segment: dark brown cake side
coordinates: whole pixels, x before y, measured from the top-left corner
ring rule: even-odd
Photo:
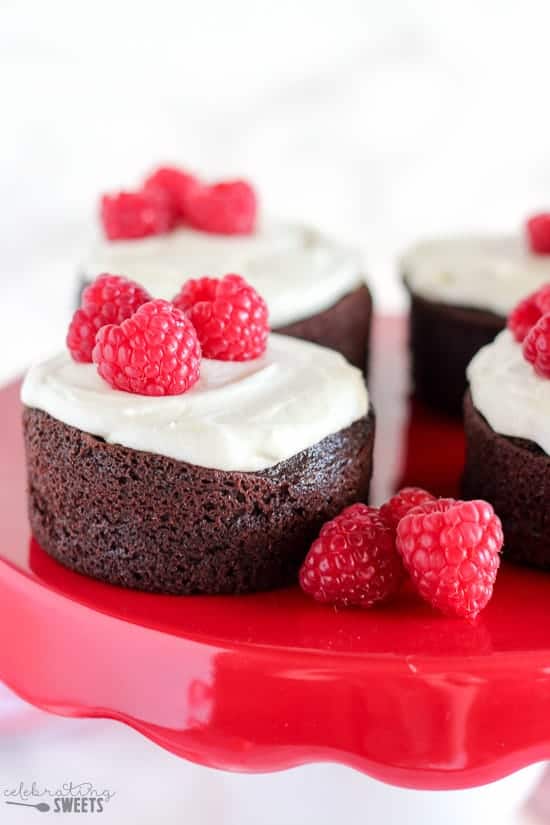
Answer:
[[[79,572],[124,587],[168,593],[237,593],[275,588],[295,581],[297,570],[309,546],[323,522],[351,503],[367,500],[372,469],[374,418],[372,414],[270,469],[253,473],[217,471],[112,444],[64,424],[38,409],[24,409],[24,430],[28,469],[29,514],[33,533],[42,548],[64,565]]]
[[[361,286],[341,299],[327,310],[300,321],[274,330],[275,332],[306,340],[340,352],[351,364],[359,368],[366,374],[368,366],[370,328],[372,315],[372,299],[367,286]]]
[[[514,561],[544,568],[550,568],[550,459],[535,443],[521,439],[503,436],[495,432],[474,406],[469,392],[465,395],[464,406],[466,442],[466,463],[463,481],[463,493],[466,498],[482,498],[490,502],[501,519],[504,527],[504,555]]]
[[[429,406],[455,417],[461,416],[463,399],[467,384],[466,368],[477,351],[492,341],[505,326],[505,319],[492,313],[474,309],[457,307],[447,304],[427,300],[415,294],[409,287],[405,276],[404,281],[411,297],[410,324],[410,342],[412,374],[416,396]]]
[[[372,299],[367,286],[361,286],[346,295],[325,311],[285,326],[274,329],[274,332],[309,341],[340,352],[351,364],[359,368],[366,374],[368,366],[370,331],[372,315]],[[82,291],[89,282],[83,279],[80,283],[78,294],[79,303]]]

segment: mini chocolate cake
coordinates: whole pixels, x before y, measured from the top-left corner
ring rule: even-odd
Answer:
[[[479,351],[468,366],[467,373],[470,387],[465,397],[464,406],[466,445],[466,464],[463,479],[463,493],[466,498],[481,498],[489,501],[502,521],[504,529],[504,554],[512,560],[540,567],[550,568],[550,475],[550,378],[538,374],[516,336],[523,337],[525,330],[518,331],[513,318],[510,327],[499,334],[493,342]]]
[[[435,409],[455,417],[461,414],[464,395],[467,386],[466,367],[479,349],[492,341],[505,326],[506,319],[490,312],[431,301],[414,294],[404,279],[411,297],[410,320],[410,332],[411,368],[415,394],[420,401]]]
[[[500,435],[492,429],[484,418],[474,407],[469,391],[464,400],[465,428],[467,441],[466,464],[463,482],[463,494],[467,499],[482,498],[490,502],[503,523],[505,540],[503,555],[514,561],[543,568],[550,568],[550,501],[548,494],[550,487],[550,457],[535,443],[525,439]]]
[[[519,301],[538,288],[550,278],[550,257],[532,253],[520,235],[514,237],[498,236],[460,236],[424,241],[411,249],[402,257],[401,270],[406,288],[411,297],[410,342],[414,388],[417,397],[429,406],[456,417],[461,415],[466,382],[465,374],[468,363],[479,349],[492,341],[505,326],[507,316]]]
[[[368,500],[374,437],[374,419],[362,373],[333,351],[285,336],[270,335],[266,352],[252,361],[230,362],[202,359],[200,380],[187,393],[156,398],[115,389],[100,377],[94,363],[75,363],[67,352],[31,369],[22,388],[30,518],[33,533],[44,550],[71,569],[116,585],[164,593],[238,593],[268,589],[291,583],[320,526],[350,504]]]
[[[291,583],[310,545],[323,523],[351,503],[367,500],[372,467],[374,424],[372,414],[287,460],[259,473],[222,472],[112,444],[64,424],[39,410],[27,409],[23,417],[28,464],[30,523],[39,545],[64,565],[76,571],[123,587],[170,593],[237,593],[269,589]]]

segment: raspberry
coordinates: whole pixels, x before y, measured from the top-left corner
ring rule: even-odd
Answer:
[[[198,179],[192,175],[174,167],[161,167],[146,178],[143,187],[143,191],[160,200],[171,214],[173,223],[175,225],[185,219],[187,211],[187,203],[191,190],[199,185]]]
[[[109,240],[135,239],[167,232],[173,227],[173,217],[166,205],[159,197],[147,192],[122,192],[111,195],[104,195],[101,200],[100,215],[105,234]]]
[[[204,357],[214,359],[228,361],[243,361],[255,359],[265,352],[269,330],[267,305],[261,296],[241,276],[230,274],[220,279],[203,278],[186,282],[173,302],[176,306],[185,311],[195,327],[200,341]]]
[[[546,255],[550,254],[550,213],[540,213],[533,216],[527,220],[526,227],[527,235],[530,248],[533,253]]]
[[[119,324],[134,313],[140,306],[152,299],[147,291],[136,283],[121,276],[102,274],[82,292],[80,308],[74,313],[65,341],[73,359],[78,362],[92,362],[92,355],[97,331],[106,324],[113,323]]]
[[[354,606],[367,608],[387,599],[397,592],[405,576],[402,563],[396,551],[393,531],[380,517],[378,510],[363,504],[358,504],[344,510],[341,514],[323,526],[318,537],[312,545],[300,570],[299,578],[302,589],[319,602],[330,603],[343,607]]]
[[[538,322],[531,329],[523,341],[523,354],[525,359],[532,364],[536,373],[543,378],[550,378],[550,313],[542,316]]]
[[[510,315],[507,324],[508,328],[513,334],[517,342],[522,342],[530,330],[544,314],[550,312],[550,284],[546,284],[538,290],[519,302]]]
[[[187,391],[199,379],[201,348],[194,328],[186,316],[169,302],[159,299],[143,304],[133,316],[123,321],[120,325],[110,324],[102,327],[96,337],[96,344],[93,351],[93,361],[97,364],[98,372],[113,388],[137,394],[153,396],[177,395]]]
[[[255,225],[257,209],[257,198],[254,190],[246,181],[239,181],[224,182],[208,186],[197,186],[190,191],[187,201],[187,219],[194,228],[207,232],[221,234],[249,234],[253,232]]]
[[[436,499],[433,495],[423,489],[415,487],[404,487],[380,508],[380,515],[393,529],[397,529],[399,522],[410,510],[419,505]]]
[[[190,279],[185,282],[177,296],[173,300],[174,304],[183,311],[188,311],[196,304],[203,301],[214,301],[216,297],[216,289],[221,279],[207,277],[203,277],[199,279]]]
[[[486,606],[491,597],[500,561],[499,555],[503,542],[502,526],[491,505],[484,501],[459,501],[452,499],[441,499],[417,506],[402,518],[397,529],[397,548],[420,595],[434,607],[449,615],[473,618]]]

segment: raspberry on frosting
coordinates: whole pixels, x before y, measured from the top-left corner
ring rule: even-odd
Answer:
[[[523,342],[523,354],[525,359],[532,364],[535,371],[538,375],[544,378],[550,378],[550,313],[542,316],[534,326],[529,331]]]
[[[163,200],[150,192],[124,192],[103,195],[100,207],[100,216],[106,237],[110,240],[136,239],[165,233],[172,229],[174,224],[172,212]]]
[[[536,254],[550,255],[550,213],[540,213],[534,215],[527,220],[526,227],[528,241],[531,251]]]
[[[154,300],[142,305],[135,313],[120,324],[108,324],[98,331],[93,352],[93,360],[101,377],[116,389],[141,395],[160,396],[182,394],[193,386],[199,378],[201,350],[195,329],[184,313],[169,302],[162,300]]]
[[[397,592],[403,582],[404,574],[402,563],[396,551],[394,532],[381,517],[378,510],[363,504],[357,504],[347,508],[338,516],[323,526],[317,539],[312,545],[300,570],[299,579],[302,590],[318,601],[344,607],[353,606],[367,608],[386,600]]]
[[[197,332],[204,357],[213,359],[229,361],[245,361],[254,359],[262,355],[266,348],[269,330],[267,305],[263,299],[247,281],[237,274],[228,274],[221,279],[203,278],[186,282],[179,293],[173,300],[174,305],[186,312]]]
[[[250,184],[242,180],[238,180],[194,187],[190,192],[187,202],[187,218],[191,226],[202,231],[219,234],[249,234],[254,231],[257,213],[257,198],[254,190]]]
[[[175,167],[159,167],[144,180],[143,191],[160,200],[172,215],[174,225],[183,221],[187,216],[187,203],[191,191],[200,184],[197,177]]]
[[[209,185],[203,183],[195,176],[175,167],[164,166],[158,168],[146,178],[140,191],[133,192],[127,191],[103,195],[101,199],[100,216],[106,237],[110,240],[137,239],[169,232],[179,224],[187,224],[201,231],[218,234],[250,234],[254,230],[257,212],[257,198],[253,187],[244,180],[225,181]]]
[[[72,357],[76,362],[91,362],[93,349],[97,331],[106,324],[113,323],[119,324],[134,313],[140,306],[151,299],[149,293],[138,284],[122,276],[103,274],[83,290],[80,307],[74,314],[69,327],[66,341]]]
[[[513,334],[515,339],[519,342],[523,341],[530,330],[538,321],[542,316],[550,312],[550,284],[546,284],[518,303],[508,318],[507,324],[508,328]]]
[[[459,501],[452,499],[440,499],[419,505],[402,518],[397,529],[397,548],[416,588],[422,597],[434,607],[449,615],[473,618],[486,606],[491,597],[500,561],[499,555],[503,542],[502,526],[491,505],[484,501]]]

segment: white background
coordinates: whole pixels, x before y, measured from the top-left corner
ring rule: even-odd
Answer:
[[[98,192],[131,185],[156,162],[173,161],[211,176],[245,175],[257,184],[266,212],[309,220],[363,248],[381,312],[402,311],[405,305],[395,274],[395,256],[405,245],[423,234],[461,229],[519,229],[527,213],[550,204],[549,0],[333,0],[219,0],[134,2],[59,0],[0,0],[0,92],[1,270],[0,379],[6,378],[62,341],[74,295],[71,286],[83,245],[93,232]],[[90,727],[67,723],[58,727],[58,736],[71,727],[71,737],[63,742],[26,733],[0,747],[0,774],[12,764],[16,747],[18,766],[48,765],[66,770],[85,753],[87,771],[103,765],[106,748],[118,756],[116,783],[124,785],[124,765],[163,773],[172,778],[178,775],[173,759],[141,743],[136,735],[91,738]],[[219,798],[197,780],[193,787],[206,821],[219,822]],[[173,797],[162,821],[178,821],[184,814]]]
[[[67,288],[84,245],[94,228],[98,192],[132,184],[157,161],[175,161],[212,176],[244,175],[257,183],[266,212],[307,219],[363,248],[381,310],[394,311],[405,306],[395,275],[395,256],[403,246],[423,234],[463,228],[520,229],[526,213],[550,203],[549,10],[547,0],[276,0],[115,2],[66,0],[0,1],[1,109],[0,141],[2,297],[19,320],[32,318],[33,338],[21,335],[6,355],[8,329],[2,330],[3,376],[62,340],[73,293]]]

